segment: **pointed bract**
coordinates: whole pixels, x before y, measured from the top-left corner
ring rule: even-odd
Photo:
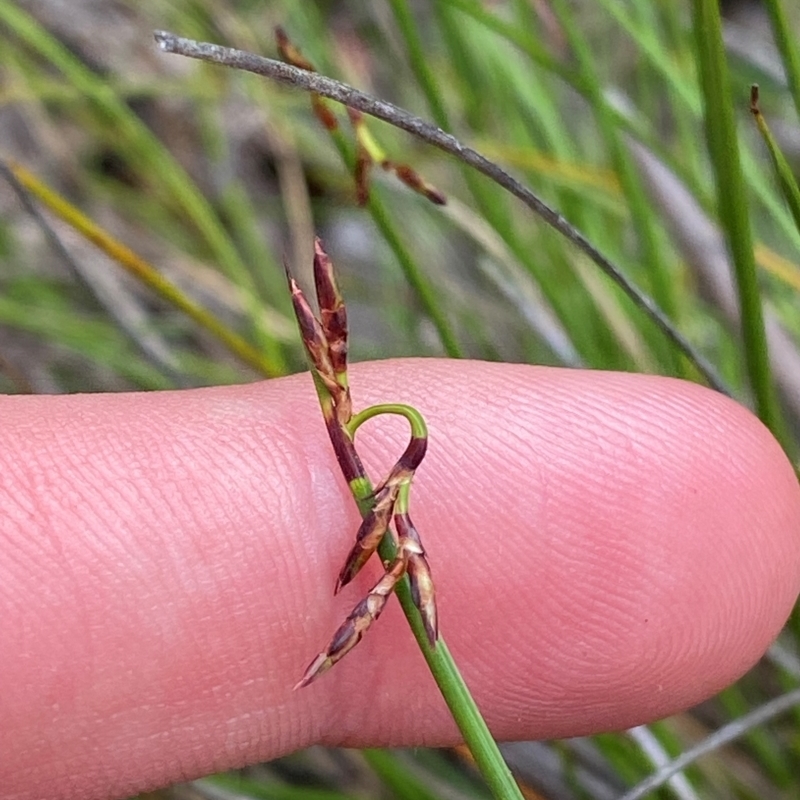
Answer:
[[[356,141],[356,149],[354,171],[354,180],[356,188],[356,202],[359,207],[365,206],[369,200],[370,191],[369,182],[369,176],[373,161],[367,150],[360,141]]]
[[[307,353],[312,364],[326,385],[338,386],[333,368],[329,356],[328,346],[321,323],[317,320],[306,298],[287,268],[287,273],[294,312],[301,332],[301,337]]]
[[[334,113],[325,103],[324,99],[316,93],[311,93],[311,99],[312,111],[322,125],[329,131],[335,131],[338,127],[338,121]]]
[[[285,30],[280,26],[276,26],[274,30],[278,51],[282,60],[300,69],[312,72],[316,71],[314,66],[305,58],[300,50],[289,38]]]
[[[415,191],[423,196],[436,205],[446,205],[447,199],[445,195],[439,190],[427,182],[412,168],[406,164],[393,164],[392,167],[395,173],[400,180]]]
[[[314,659],[305,671],[302,678],[293,686],[293,692],[308,685],[314,680],[330,668],[334,664],[333,660],[324,653],[320,653]]]
[[[431,646],[435,646],[438,639],[438,615],[435,600],[435,591],[429,565],[424,555],[413,555],[409,557],[407,569],[409,578],[413,602],[419,611]]]

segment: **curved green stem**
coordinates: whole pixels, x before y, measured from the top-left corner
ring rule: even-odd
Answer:
[[[383,414],[403,416],[409,422],[412,436],[419,438],[427,438],[427,427],[423,417],[419,411],[407,404],[387,403],[374,405],[354,414],[346,426],[348,434],[353,438],[358,428],[368,420]]]
[[[716,183],[718,213],[732,262],[740,312],[744,361],[759,417],[791,456],[793,448],[778,400],[772,376],[761,295],[755,261],[747,189],[741,166],[738,137],[731,94],[729,73],[723,38],[718,0],[694,0],[694,23],[699,76],[705,104],[705,131]]]
[[[433,585],[419,537],[407,515],[410,487],[414,472],[427,451],[427,427],[420,412],[405,404],[377,404],[354,415],[347,385],[346,365],[347,325],[344,304],[335,281],[332,265],[318,240],[315,244],[314,276],[320,315],[317,319],[292,276],[288,275],[292,300],[326,427],[337,459],[362,516],[372,527],[363,536],[383,536],[377,549],[388,571],[340,626],[327,648],[312,661],[296,688],[302,688],[332,666],[357,644],[366,627],[378,616],[390,592],[395,592],[433,677],[486,782],[498,800],[522,800],[521,793],[446,646],[438,634]],[[356,431],[363,423],[383,413],[403,416],[411,426],[411,440],[387,479],[388,494],[378,498],[353,443]],[[337,583],[337,589],[347,582],[359,565],[357,557],[349,557]],[[391,534],[387,535],[385,515],[391,514],[399,540],[396,547]],[[402,558],[397,559],[397,549],[405,547]],[[399,510],[392,507],[399,500],[402,505]],[[408,549],[410,544],[418,545],[413,552]]]

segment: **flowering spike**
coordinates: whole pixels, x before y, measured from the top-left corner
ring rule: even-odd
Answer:
[[[311,62],[307,60],[300,50],[289,38],[284,28],[280,26],[276,26],[274,30],[278,51],[282,60],[298,68],[311,72],[316,72],[315,68]]]
[[[367,150],[363,145],[359,139],[356,144],[354,172],[354,179],[356,187],[356,202],[359,207],[365,206],[368,202],[370,189],[369,184],[369,178],[371,167],[373,162]]]
[[[329,131],[335,131],[338,127],[338,121],[333,112],[329,109],[320,95],[312,92],[311,99],[312,111],[323,126]]]
[[[435,600],[435,591],[430,569],[419,535],[407,512],[395,514],[394,521],[395,527],[398,535],[400,548],[406,553],[407,565],[407,570],[410,582],[413,601],[420,613],[430,644],[435,647],[438,636],[438,617]]]
[[[326,416],[326,423],[343,426],[348,423],[352,415],[352,405],[346,376],[347,362],[347,321],[346,310],[334,278],[333,267],[318,239],[315,242],[314,268],[316,289],[321,311],[321,320],[316,318],[305,296],[292,276],[287,264],[285,267],[295,313],[301,332],[302,339],[313,368],[329,393],[331,402],[325,406],[330,412],[330,419]]]
[[[314,253],[314,280],[320,312],[318,318],[287,268],[287,275],[295,313],[312,370],[326,427],[339,465],[355,496],[365,503],[371,502],[371,509],[365,514],[354,543],[338,576],[335,593],[349,583],[381,544],[393,518],[396,531],[396,554],[384,563],[385,573],[367,595],[354,608],[334,634],[326,649],[311,662],[295,689],[306,686],[332,667],[357,644],[382,611],[389,596],[403,576],[408,573],[412,598],[421,615],[428,640],[434,646],[439,635],[433,584],[429,567],[418,535],[408,515],[408,496],[415,471],[424,457],[428,445],[424,419],[413,409],[399,405],[377,406],[353,418],[347,374],[347,351],[348,337],[346,309],[335,280],[334,268],[321,243],[317,238]],[[368,419],[382,413],[401,413],[412,426],[412,436],[406,448],[384,481],[373,490],[354,445],[355,430]],[[284,42],[284,54],[290,52]]]
[[[395,485],[381,490],[372,509],[364,518],[356,535],[356,540],[339,574],[334,592],[336,594],[353,579],[377,548],[389,525],[398,496],[399,486]]]
[[[315,287],[320,310],[320,320],[325,338],[327,340],[330,360],[336,374],[345,374],[347,367],[347,342],[348,332],[346,308],[336,282],[332,262],[323,248],[320,239],[315,237],[314,270]]]
[[[369,198],[369,174],[372,164],[380,164],[385,170],[394,172],[400,181],[435,204],[445,206],[447,199],[443,192],[430,184],[415,170],[409,164],[391,162],[367,127],[362,112],[350,106],[345,106],[356,137],[356,155],[355,170],[356,198],[359,206],[365,205]],[[290,39],[283,28],[275,27],[275,34],[278,52],[283,61],[306,71],[316,72],[316,68]],[[311,91],[312,111],[325,128],[329,131],[335,131],[338,127],[337,119],[320,94]]]
[[[341,659],[356,646],[373,622],[378,619],[386,604],[387,599],[406,570],[406,560],[401,555],[389,565],[385,573],[370,591],[365,598],[360,601],[335,633],[326,649],[311,662],[300,681],[295,685],[294,690],[307,686]]]
[[[311,363],[323,382],[329,390],[335,390],[339,385],[332,365],[330,360],[328,344],[321,324],[316,318],[307,300],[295,280],[289,273],[287,267],[287,273],[295,315],[300,329],[302,340]]]
[[[429,565],[425,556],[416,554],[409,557],[407,570],[410,582],[413,602],[419,611],[424,625],[429,643],[434,648],[438,639],[438,614],[435,599],[435,591]]]
[[[446,205],[447,199],[443,193],[423,179],[420,174],[407,164],[391,164],[390,168],[392,169],[400,180],[412,189],[425,197],[434,204],[441,205]]]

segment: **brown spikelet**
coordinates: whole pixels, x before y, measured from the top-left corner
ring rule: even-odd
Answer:
[[[355,448],[350,393],[347,378],[348,330],[346,309],[335,279],[334,268],[320,241],[315,239],[314,278],[320,317],[315,315],[302,291],[287,269],[290,291],[303,342],[315,376],[323,416],[338,463],[355,496],[372,502],[372,509],[366,513],[357,533],[356,539],[338,576],[335,593],[349,583],[378,548],[393,519],[396,532],[396,555],[390,562],[384,562],[385,573],[363,600],[359,602],[336,631],[325,650],[310,663],[295,689],[307,686],[352,650],[382,612],[388,598],[404,575],[408,573],[413,603],[419,609],[428,640],[434,647],[438,637],[438,625],[433,583],[423,547],[407,512],[408,494],[415,472],[427,450],[427,435],[412,436],[406,448],[384,481],[375,488],[369,497],[369,480]],[[288,45],[284,40],[284,52],[289,52]]]
[[[363,520],[356,535],[356,540],[339,574],[334,592],[336,594],[353,579],[377,548],[389,525],[397,499],[399,488],[397,484],[385,488],[376,495],[376,501],[373,507]]]
[[[369,199],[369,176],[372,163],[372,159],[367,150],[360,141],[356,141],[356,153],[354,169],[354,178],[356,189],[356,202],[361,207],[365,206]]]
[[[323,126],[329,131],[335,131],[338,127],[338,121],[335,115],[326,104],[320,95],[313,93],[311,97],[312,110],[314,114]]]
[[[327,341],[321,325],[314,315],[309,303],[294,279],[286,269],[290,288],[293,307],[300,331],[303,343],[309,358],[316,371],[328,390],[334,392],[340,389],[335,372],[330,360]]]
[[[300,50],[289,38],[284,28],[280,26],[276,26],[274,32],[278,51],[282,60],[291,65],[310,72],[317,71],[311,62],[307,60]]]
[[[431,573],[419,535],[408,514],[395,514],[394,523],[398,536],[400,549],[406,553],[407,568],[413,601],[420,613],[430,645],[435,646],[438,636],[438,617],[435,600],[435,591]]]
[[[757,116],[760,115],[759,98],[760,91],[758,84],[752,84],[750,94],[750,109],[751,113]]]
[[[371,168],[374,162],[374,158],[366,143],[367,133],[363,115],[358,109],[347,106],[347,112],[355,134],[356,143],[354,171],[354,178],[356,190],[356,201],[359,206],[364,206],[368,202],[370,191],[369,181]]]
[[[339,466],[346,481],[351,485],[356,481],[361,480],[366,473],[352,440],[344,430],[338,416],[338,409],[329,410],[326,404],[323,408],[323,414],[333,449]]]
[[[387,599],[394,590],[398,581],[404,574],[406,567],[405,558],[399,557],[390,564],[385,573],[363,600],[359,602],[334,635],[326,649],[311,662],[300,681],[295,685],[294,690],[307,686],[341,659],[356,646],[373,622],[378,619],[386,604]]]
[[[346,375],[347,368],[348,330],[346,308],[336,283],[333,265],[321,244],[320,239],[315,238],[314,279],[320,313],[319,326],[325,343],[330,373],[320,376],[330,393],[336,421],[343,426],[348,423],[352,415],[352,402]]]
[[[392,164],[391,167],[400,180],[415,191],[422,195],[435,204],[440,205],[446,205],[447,199],[445,195],[439,190],[424,180],[413,168],[406,164]]]
[[[416,554],[409,556],[407,569],[410,582],[413,602],[419,611],[431,646],[435,646],[438,639],[438,615],[435,600],[435,591],[429,565],[425,556]]]
[[[347,366],[347,341],[348,333],[346,308],[336,282],[332,262],[323,248],[320,239],[315,237],[314,270],[315,287],[320,310],[320,320],[323,332],[328,344],[329,356],[334,370],[338,373],[345,373]]]

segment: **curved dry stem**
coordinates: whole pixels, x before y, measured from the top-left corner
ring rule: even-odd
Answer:
[[[443,130],[390,103],[371,96],[336,80],[277,61],[236,49],[180,37],[170,32],[156,30],[154,37],[160,48],[165,51],[254,73],[300,89],[324,96],[391,124],[448,153],[485,175],[519,199],[544,221],[575,245],[618,285],[632,301],[648,315],[664,334],[694,365],[712,387],[725,394],[732,394],[712,365],[684,337],[654,300],[641,291],[621,270],[560,214],[496,164]]]

